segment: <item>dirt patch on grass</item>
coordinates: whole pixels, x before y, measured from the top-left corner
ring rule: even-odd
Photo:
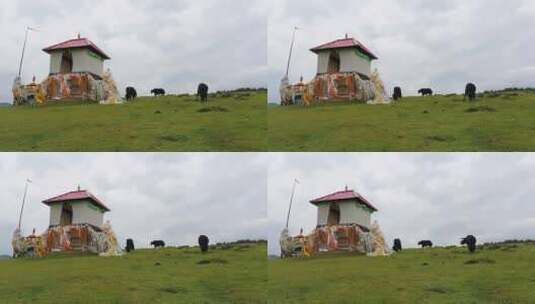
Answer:
[[[199,109],[197,112],[201,113],[216,112],[228,112],[228,109],[221,107],[217,106],[213,106],[211,107],[207,107]]]
[[[430,292],[441,294],[446,294],[450,292],[451,290],[448,289],[448,288],[437,286],[433,287],[430,287],[425,289],[425,291]]]
[[[428,141],[447,142],[452,142],[456,140],[455,137],[447,135],[432,135],[434,136],[429,136],[425,138]]]
[[[208,259],[197,262],[198,265],[217,264],[227,264],[228,262],[229,261],[219,258],[214,258],[212,259]]]
[[[162,140],[172,142],[185,142],[189,141],[189,137],[184,135],[163,135],[165,136],[160,136],[159,139]]]
[[[159,289],[162,293],[163,292],[174,294],[180,294],[187,293],[187,289],[178,287],[168,287]]]
[[[487,112],[496,112],[497,110],[491,107],[487,106],[481,106],[477,107],[473,107],[466,110],[464,111],[467,113]]]
[[[477,259],[472,259],[465,262],[464,264],[468,265],[481,264],[495,264],[496,262],[497,261],[487,258],[481,258]]]

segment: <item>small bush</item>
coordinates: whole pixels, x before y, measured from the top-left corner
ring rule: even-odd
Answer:
[[[472,259],[465,262],[464,264],[468,265],[481,264],[494,264],[496,263],[495,260],[494,260],[487,258],[481,258],[479,259]]]
[[[161,136],[158,138],[165,141],[176,142],[185,142],[189,140],[189,137],[184,135],[163,135],[165,136]]]
[[[228,109],[222,107],[216,106],[212,106],[214,107],[207,107],[199,109],[197,112],[201,113],[216,112],[228,112]]]
[[[453,136],[443,135],[433,135],[435,136],[430,136],[426,137],[426,140],[432,141],[445,142],[451,142],[455,141],[455,138]]]
[[[167,287],[165,288],[161,288],[160,291],[169,293],[173,294],[186,293],[187,291],[186,289],[178,287]]]
[[[496,109],[492,108],[488,106],[480,106],[478,107],[473,107],[466,110],[464,111],[468,113],[485,112],[496,112]]]
[[[425,289],[425,291],[437,293],[444,294],[448,293],[449,291],[448,289],[443,287],[438,287],[438,286],[436,287],[430,287]]]
[[[199,265],[215,264],[228,264],[228,261],[220,258],[213,258],[215,259],[210,259],[202,260],[196,263]]]

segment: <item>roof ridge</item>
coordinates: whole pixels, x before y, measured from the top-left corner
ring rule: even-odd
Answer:
[[[74,191],[69,191],[51,198],[42,201],[42,203],[46,204],[47,205],[54,202],[61,201],[60,202],[64,200],[67,201],[74,200],[87,199],[91,199],[95,204],[100,206],[107,211],[111,211],[104,203],[89,191],[87,190],[72,190]],[[68,196],[73,194],[80,194],[84,197],[80,197],[70,198]]]
[[[112,59],[103,51],[92,41],[86,37],[81,37],[79,38],[75,38],[69,39],[64,41],[47,47],[41,50],[45,52],[49,53],[55,50],[69,49],[74,48],[87,48],[91,49],[105,59]]]

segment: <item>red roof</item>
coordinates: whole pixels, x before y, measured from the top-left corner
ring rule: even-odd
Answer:
[[[43,201],[44,204],[49,205],[56,203],[68,201],[82,200],[86,200],[88,199],[92,201],[96,205],[102,208],[106,211],[110,211],[110,209],[101,201],[88,191],[84,190],[78,191],[73,191],[65,193],[60,195]]]
[[[355,200],[355,199],[359,201],[363,204],[375,211],[379,210],[373,206],[368,200],[358,193],[352,190],[343,190],[345,191],[340,191],[318,198],[309,202],[316,205],[323,202],[333,202],[351,200]]]
[[[49,53],[53,51],[58,50],[77,48],[89,48],[94,52],[98,54],[105,59],[111,59],[111,58],[87,38],[76,38],[78,39],[73,39],[62,42],[58,44],[53,45],[43,49],[44,52]]]
[[[356,48],[360,50],[366,54],[373,59],[378,59],[378,57],[373,54],[366,46],[357,40],[353,38],[343,38],[345,39],[340,39],[321,45],[311,49],[312,52],[317,53],[320,51],[335,49],[346,48]]]

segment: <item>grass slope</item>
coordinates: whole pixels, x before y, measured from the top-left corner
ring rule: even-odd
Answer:
[[[236,245],[228,249],[217,249],[201,255],[198,248],[182,249],[140,250],[122,257],[106,258],[93,256],[85,257],[52,257],[44,259],[0,261],[0,303],[161,303],[266,303],[266,244]],[[209,264],[197,264],[201,261],[209,261]]]
[[[460,303],[535,303],[535,245],[509,245],[494,250],[486,249],[469,255],[465,248],[410,250],[385,258],[371,258],[363,256],[326,256],[308,259],[284,260],[268,261],[269,275],[269,303]]]
[[[535,94],[523,93],[508,93],[496,96],[487,96],[474,103],[463,102],[462,96],[407,97],[400,102],[392,105],[375,106],[371,105],[342,103],[317,105],[310,107],[268,107],[268,138],[271,151],[337,151],[374,151],[442,151],[470,152],[491,151],[535,151]]]
[[[71,104],[50,105],[37,107],[20,107],[0,108],[0,151],[7,151],[161,151],[262,151],[266,149],[266,93],[258,92],[245,97],[238,94],[228,98],[212,98],[207,105],[201,105],[193,96],[189,97],[166,96],[157,98],[149,97],[142,97],[131,103],[121,105]]]

